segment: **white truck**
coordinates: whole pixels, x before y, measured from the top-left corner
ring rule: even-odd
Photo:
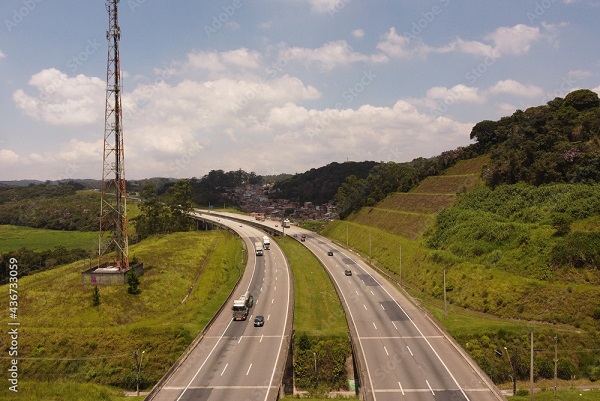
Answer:
[[[264,250],[269,250],[270,248],[270,238],[267,236],[263,236],[263,244]]]
[[[255,242],[255,250],[256,256],[263,256],[263,243],[259,242]]]
[[[249,312],[249,308],[253,306],[253,297],[247,290],[240,298],[234,300],[232,309],[233,313],[233,320],[246,320]]]
[[[290,221],[288,219],[284,219],[286,220],[283,220],[282,226],[285,228],[289,228],[290,226]]]

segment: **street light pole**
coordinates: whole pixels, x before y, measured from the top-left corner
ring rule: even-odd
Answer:
[[[515,369],[511,361],[511,360],[507,347],[504,347],[504,350],[506,350],[507,358],[509,362],[509,365],[511,369],[512,373],[511,377],[513,382],[513,396],[517,395],[516,394],[516,374]]]
[[[143,350],[141,354],[139,354],[139,350],[135,350],[137,351],[134,351],[134,359],[136,366],[136,395],[138,396],[140,395],[139,384],[140,381],[139,378],[142,366],[143,356],[145,352]],[[139,355],[139,360],[138,358]]]

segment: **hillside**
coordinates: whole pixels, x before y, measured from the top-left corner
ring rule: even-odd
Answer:
[[[457,198],[457,194],[462,193],[478,185],[483,185],[480,176],[482,167],[488,159],[484,156],[479,158],[460,161],[440,176],[431,176],[424,179],[421,184],[408,193],[397,192],[390,195],[374,207],[366,207],[348,217],[348,221],[358,224],[373,227],[389,233],[411,239],[419,238],[430,225],[434,222],[436,214],[455,203]]]
[[[429,309],[497,383],[507,381],[511,373],[501,349],[512,350],[512,354],[527,355],[529,328],[535,328],[535,379],[553,377],[554,337],[558,339],[558,378],[584,377],[592,381],[600,379],[600,244],[600,187],[597,162],[600,158],[600,102],[597,95],[582,89],[545,105],[517,112],[496,122],[485,121],[474,126],[471,137],[478,141],[468,150],[482,156],[460,161],[440,174],[428,176],[407,193],[396,192],[368,206],[368,198],[353,203],[364,206],[343,221],[333,222],[323,233],[368,256],[372,263],[389,274]],[[528,379],[528,363],[523,358],[516,361],[517,378]],[[347,198],[363,184],[355,182],[340,190]],[[444,307],[444,274],[447,305]]]

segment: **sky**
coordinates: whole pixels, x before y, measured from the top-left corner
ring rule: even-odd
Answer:
[[[213,170],[242,170],[262,175],[302,172],[334,162],[357,161],[407,162],[419,157],[430,157],[471,143],[469,136],[473,125],[482,120],[495,120],[585,87],[600,93],[600,0],[213,0],[121,0],[119,4],[120,50],[126,178],[133,180],[154,177],[199,178]],[[1,0],[0,5],[0,180],[35,179],[102,178],[108,18],[105,0]]]

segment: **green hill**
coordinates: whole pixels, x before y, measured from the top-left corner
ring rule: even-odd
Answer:
[[[600,102],[587,91],[576,91],[575,95],[492,122],[481,122],[474,127],[472,135],[478,142],[469,148],[482,156],[460,161],[440,174],[428,176],[408,192],[394,192],[383,199],[353,213],[344,221],[333,222],[324,230],[325,234],[367,256],[374,265],[399,282],[445,324],[452,334],[496,382],[508,381],[511,373],[505,357],[498,358],[504,348],[520,355],[528,355],[528,328],[534,327],[536,346],[536,379],[553,377],[554,337],[558,338],[559,378],[583,377],[593,381],[600,379],[600,188],[595,164],[599,157],[600,130],[595,122],[600,116]],[[528,362],[522,357],[517,363],[517,377],[528,379]],[[446,278],[446,313],[444,309],[444,271]],[[353,194],[348,184],[343,195]]]

